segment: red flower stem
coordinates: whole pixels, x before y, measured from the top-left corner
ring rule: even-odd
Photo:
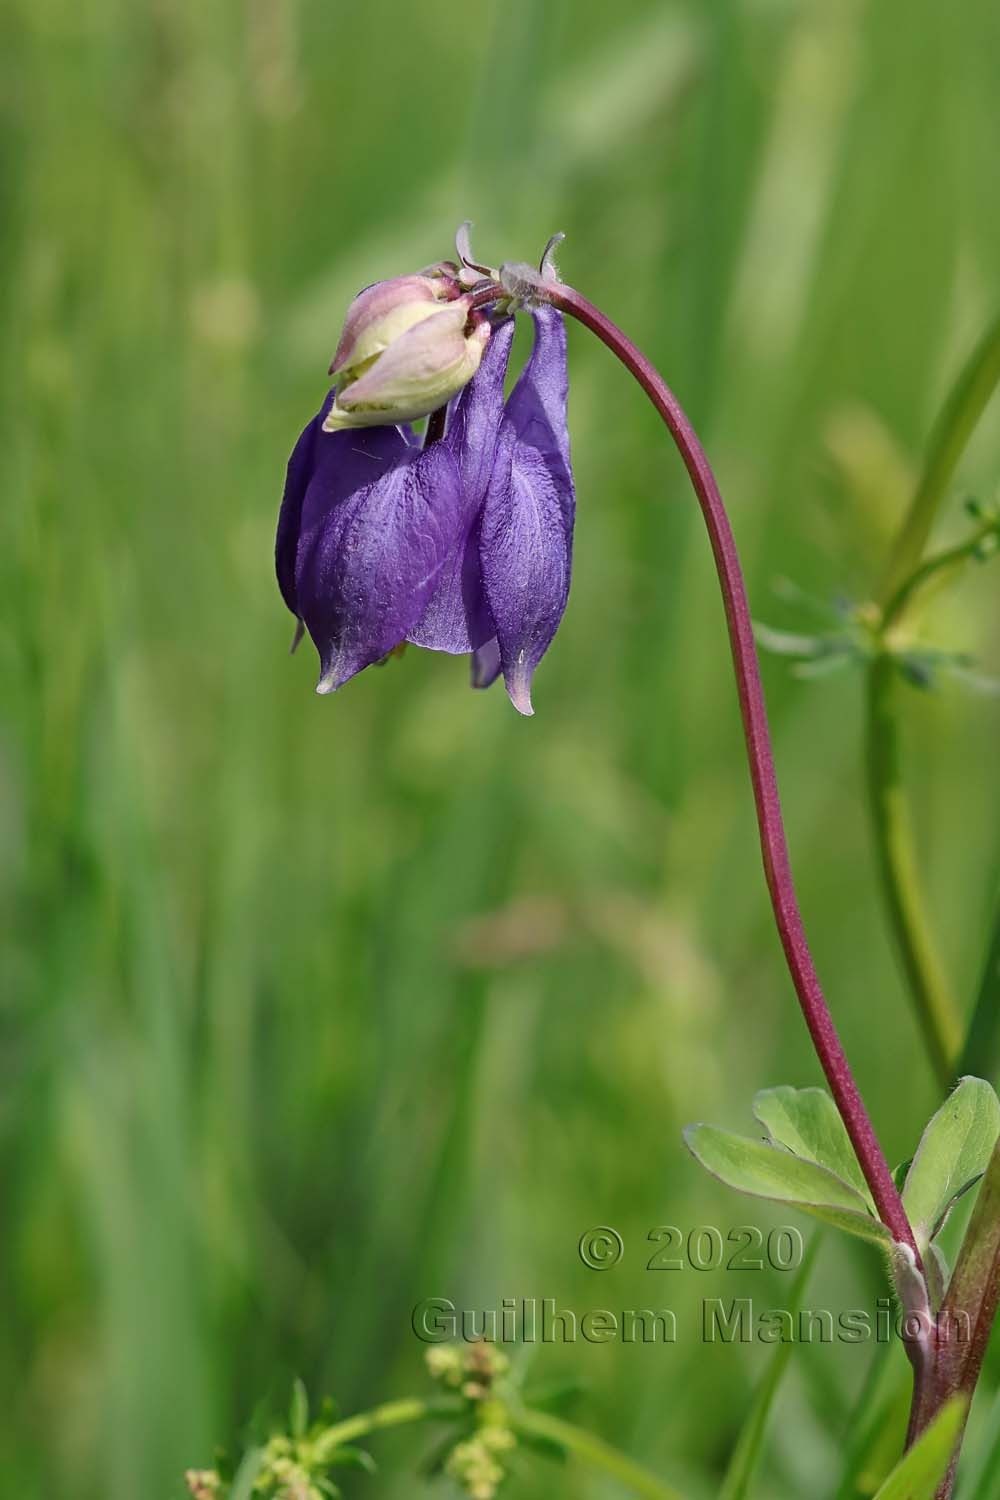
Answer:
[[[881,1219],[896,1241],[907,1245],[921,1263],[910,1223],[860,1094],[823,993],[807,943],[794,885],[781,811],[770,736],[750,611],[733,533],[714,475],[694,430],[679,403],[653,365],[609,319],[572,287],[541,278],[533,290],[540,299],[573,317],[596,334],[634,376],[664,420],[687,468],[709,535],[723,598],[736,677],[767,884],[786,961],[818,1058],[849,1135]]]

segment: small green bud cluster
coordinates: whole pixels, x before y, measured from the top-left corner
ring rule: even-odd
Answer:
[[[296,1441],[283,1433],[272,1437],[265,1446],[251,1492],[257,1500],[331,1500],[339,1495],[339,1491],[323,1474],[329,1465],[330,1455],[321,1453],[313,1442],[306,1438]],[[230,1484],[215,1470],[188,1470],[184,1477],[193,1500],[225,1500],[230,1492]]]
[[[479,1401],[488,1395],[494,1381],[506,1373],[509,1368],[508,1356],[486,1341],[468,1345],[435,1345],[428,1350],[425,1356],[428,1370],[432,1378],[451,1389],[458,1390],[470,1400]]]
[[[475,1431],[455,1444],[445,1464],[445,1472],[456,1481],[472,1500],[492,1500],[505,1476],[502,1456],[516,1446],[516,1437],[509,1424],[507,1408],[495,1392],[495,1384],[510,1369],[508,1356],[489,1342],[439,1345],[428,1349],[425,1360],[432,1378],[474,1403]]]
[[[971,496],[966,502],[966,512],[982,531],[974,552],[977,561],[986,562],[1000,553],[1000,502],[987,503]]]
[[[457,1482],[473,1500],[492,1500],[506,1473],[500,1458],[516,1446],[516,1437],[509,1427],[500,1425],[483,1425],[474,1436],[457,1444],[450,1454],[445,1466],[445,1472]]]
[[[303,1446],[284,1435],[275,1435],[266,1445],[261,1469],[253,1485],[252,1494],[266,1500],[322,1500],[331,1492],[319,1482]]]

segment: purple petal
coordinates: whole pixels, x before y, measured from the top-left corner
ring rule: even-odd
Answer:
[[[475,650],[495,635],[495,624],[483,591],[480,557],[479,530],[477,525],[466,537],[464,545],[455,549],[445,567],[438,587],[417,624],[409,633],[407,639],[418,647],[460,655]]]
[[[471,654],[471,687],[479,689],[485,689],[491,686],[501,672],[501,663],[499,646],[495,636]]]
[[[567,418],[568,380],[565,325],[562,315],[553,308],[541,307],[531,312],[535,328],[535,340],[532,352],[507,404],[507,413],[522,441],[538,450],[557,480],[564,509],[571,527],[573,522],[574,498]]]
[[[316,417],[303,430],[289,460],[278,522],[275,549],[276,574],[283,599],[292,613],[299,616],[295,578],[296,560],[301,534],[314,526],[331,509],[395,461],[408,445],[420,446],[411,429],[387,427],[366,429],[353,433],[324,434],[321,427],[335,396],[331,389]]]
[[[298,617],[295,583],[295,558],[300,534],[303,502],[312,472],[314,447],[322,416],[317,416],[303,430],[289,459],[278,521],[275,548],[275,567],[280,590],[287,607]]]
[[[453,456],[442,443],[422,452],[409,446],[396,430],[371,428],[322,436],[324,442],[355,445],[350,461],[318,468],[306,494],[296,573],[297,596],[303,619],[319,651],[323,670],[317,691],[330,693],[402,642],[422,615],[454,550],[463,524],[461,483]],[[368,481],[350,492],[343,483],[344,468],[363,472]],[[371,480],[373,468],[382,470]]]
[[[493,465],[503,414],[504,381],[514,332],[513,318],[495,328],[484,353],[479,371],[453,404],[446,436],[442,441],[454,455],[462,476],[464,527],[435,594],[408,639],[417,646],[461,655],[477,649],[495,635],[495,626],[482,587],[479,539],[479,517]]]
[[[331,392],[316,419],[318,425],[312,456],[312,470],[301,510],[300,538],[304,538],[360,490],[366,489],[409,456],[420,451],[409,443],[405,430],[392,426],[380,426],[329,433],[322,432],[322,422],[334,398]]]
[[[499,455],[484,507],[481,543],[481,562],[486,596],[494,618],[505,682],[512,702],[521,714],[531,715],[531,682],[534,670],[554,637],[566,605],[570,581],[572,528],[565,520],[563,495],[541,453],[517,440],[512,425],[505,424],[505,454]]]
[[[494,618],[502,666],[509,696],[520,713],[531,714],[531,681],[535,669],[552,640],[564,612],[570,584],[575,503],[566,420],[567,384],[565,334],[560,314],[544,308],[534,313],[535,346],[507,406],[498,453],[483,510],[480,553],[484,590]]]
[[[478,514],[489,482],[504,409],[504,383],[514,332],[514,318],[509,318],[495,327],[484,352],[479,370],[454,403],[450,416],[446,442],[456,457],[465,487],[470,519]]]

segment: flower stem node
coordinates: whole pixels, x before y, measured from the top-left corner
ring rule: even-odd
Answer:
[[[323,422],[323,431],[398,423],[424,416],[451,400],[477,372],[490,331],[489,321],[473,307],[473,301],[442,268],[433,268],[433,274],[402,276],[374,284],[362,291],[352,304],[329,372],[338,383],[335,399]]]

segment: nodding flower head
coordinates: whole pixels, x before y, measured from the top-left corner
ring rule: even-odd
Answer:
[[[489,321],[472,307],[472,297],[462,293],[456,282],[444,274],[421,274],[386,280],[364,289],[351,305],[329,373],[338,381],[336,396],[323,423],[326,431],[412,420],[430,413],[456,395],[477,371],[490,330]]]
[[[568,597],[575,504],[566,421],[567,380],[565,332],[560,314],[548,306],[533,307],[534,347],[508,399],[503,396],[515,320],[494,310],[489,319],[471,305],[482,297],[463,291],[444,266],[439,274],[398,278],[362,292],[349,313],[332,371],[344,380],[304,430],[289,463],[276,544],[277,574],[283,597],[317,647],[322,665],[318,691],[327,694],[408,643],[453,654],[470,653],[473,686],[486,688],[502,673],[514,707],[530,715],[532,673],[555,635]],[[433,409],[440,412],[423,441],[401,422]],[[502,286],[496,285],[496,304],[508,306]]]

